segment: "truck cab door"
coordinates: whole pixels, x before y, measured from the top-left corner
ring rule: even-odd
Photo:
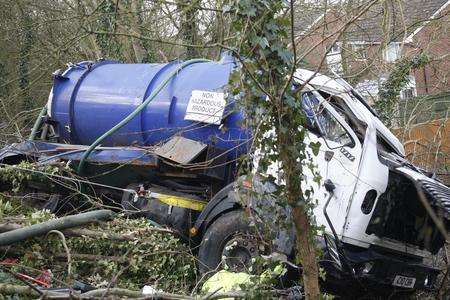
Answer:
[[[338,98],[329,95],[325,98],[317,91],[307,91],[302,94],[302,105],[307,118],[306,123],[308,131],[305,141],[316,145],[320,144],[317,155],[312,154],[312,150],[308,150],[309,154],[317,168],[316,172],[319,172],[321,177],[320,184],[314,183],[311,171],[305,168],[306,180],[306,188],[312,187],[313,191],[313,196],[317,203],[314,213],[318,225],[324,225],[327,232],[331,232],[327,222],[323,214],[323,208],[329,195],[323,186],[323,182],[329,178],[336,186],[333,199],[330,202],[327,211],[333,225],[338,235],[342,235],[344,231],[344,226],[348,208],[352,194],[357,183],[357,176],[359,164],[361,156],[361,144],[356,135],[346,120],[345,114],[340,110]]]

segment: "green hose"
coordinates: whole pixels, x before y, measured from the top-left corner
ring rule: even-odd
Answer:
[[[33,140],[35,139],[40,126],[42,123],[42,118],[46,115],[47,111],[47,105],[45,105],[42,109],[37,119],[36,120],[29,137],[29,140]]]
[[[139,105],[136,109],[125,118],[117,124],[94,141],[84,153],[80,160],[77,170],[78,174],[81,175],[86,160],[90,154],[103,140],[111,135],[121,128],[125,125],[137,115],[152,101],[171,79],[182,69],[192,64],[203,62],[208,62],[211,60],[203,59],[194,59],[183,62],[174,70],[168,76],[147,98],[144,102]]]

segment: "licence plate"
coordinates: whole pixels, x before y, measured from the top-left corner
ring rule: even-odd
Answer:
[[[413,288],[415,284],[416,280],[416,278],[403,276],[397,275],[397,277],[396,275],[392,284],[395,286],[407,288]]]

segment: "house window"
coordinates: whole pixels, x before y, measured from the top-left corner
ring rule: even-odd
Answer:
[[[341,51],[340,46],[338,43],[334,43],[336,44],[333,44],[330,50],[329,54],[335,54],[339,53],[339,55]]]
[[[408,82],[406,86],[401,90],[400,94],[400,98],[403,100],[411,99],[417,96],[416,86],[416,82],[414,77],[410,75],[408,77]]]
[[[368,58],[367,47],[365,44],[353,44],[352,47],[353,52],[356,60],[365,60]]]
[[[401,99],[405,99],[404,100],[408,99],[412,99],[414,96],[414,90],[411,88],[407,88],[409,89],[406,89],[402,91],[401,92]]]
[[[339,75],[343,75],[342,59],[341,52],[341,48],[339,43],[335,43],[335,44],[331,46],[330,50],[326,56],[326,61],[328,66],[331,71]]]
[[[384,51],[384,54],[383,54],[385,62],[394,62],[398,59],[400,58],[400,44],[395,42],[390,42],[392,43],[389,43]]]

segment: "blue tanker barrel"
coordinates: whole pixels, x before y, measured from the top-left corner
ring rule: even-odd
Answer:
[[[206,122],[201,116],[210,114],[211,107],[216,104],[221,92],[225,89],[231,72],[235,63],[231,61],[195,63],[183,69],[175,76],[169,82],[143,111],[117,132],[103,141],[102,146],[123,146],[135,144],[146,146],[163,143],[176,134],[226,150],[234,156],[245,152],[249,135],[243,126],[243,114],[235,108],[233,103],[226,103],[222,120],[208,117]],[[128,115],[151,94],[154,89],[178,66],[179,61],[162,64],[125,64],[109,61],[83,62],[71,66],[61,74],[54,76],[54,82],[49,102],[50,116],[57,124],[57,132],[65,143],[89,145]]]

